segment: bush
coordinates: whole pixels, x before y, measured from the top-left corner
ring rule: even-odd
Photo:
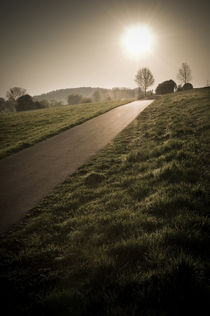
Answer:
[[[7,100],[7,101],[2,98],[0,98],[0,112],[16,112],[16,102],[13,100]]]
[[[82,98],[81,103],[92,103],[92,99],[87,97],[83,97],[85,98]]]
[[[0,112],[2,112],[6,110],[6,101],[2,98],[0,96]]]
[[[156,89],[156,94],[162,94],[173,93],[175,88],[177,87],[176,83],[172,80],[167,80],[169,81],[165,81],[159,84]]]
[[[35,104],[31,96],[27,94],[22,96],[17,99],[16,110],[18,111],[22,111],[31,110],[36,108]]]
[[[22,96],[17,99],[16,108],[17,111],[24,111],[28,110],[41,109],[46,107],[42,102],[34,101],[32,97],[29,95],[27,94]]]
[[[69,105],[71,105],[80,104],[82,101],[82,96],[77,94],[71,94],[70,96],[69,94],[67,101]]]
[[[190,83],[185,83],[182,88],[182,90],[188,90],[193,89],[193,85]]]
[[[42,100],[41,100],[38,102],[41,106],[43,108],[49,108],[50,106],[49,101],[44,99]]]
[[[183,91],[182,90],[182,86],[180,85],[179,84],[177,88],[177,92]]]

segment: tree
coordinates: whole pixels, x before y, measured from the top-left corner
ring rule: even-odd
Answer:
[[[69,105],[73,105],[81,103],[82,99],[82,96],[77,94],[72,94],[70,95],[69,95],[67,100]]]
[[[15,101],[20,97],[24,95],[25,95],[26,91],[26,89],[18,87],[15,87],[11,88],[11,89],[7,91],[6,95],[9,100]]]
[[[160,94],[173,93],[175,88],[177,87],[176,83],[172,80],[168,80],[166,81],[165,81],[159,84],[156,89],[156,94]]]
[[[184,84],[185,84],[191,81],[192,79],[191,70],[188,64],[186,63],[182,63],[181,67],[178,72],[177,77],[178,80]]]
[[[2,112],[6,110],[6,101],[2,98],[0,96],[0,112]]]
[[[99,90],[95,90],[95,91],[92,95],[92,97],[95,103],[96,102],[100,102],[101,100],[101,95]]]
[[[18,111],[22,111],[31,110],[36,108],[36,106],[31,96],[27,94],[25,95],[20,96],[17,100],[16,110]]]
[[[143,89],[144,93],[145,97],[146,96],[146,92],[148,87],[154,84],[154,78],[151,72],[148,68],[141,68],[137,73],[136,78],[135,76],[135,81],[138,85],[139,87]]]

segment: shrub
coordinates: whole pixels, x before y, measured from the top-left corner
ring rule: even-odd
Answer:
[[[81,103],[92,103],[92,99],[87,97],[83,97],[85,98],[82,98]]]
[[[182,88],[182,90],[188,90],[193,89],[193,85],[190,83],[185,83]]]
[[[24,95],[18,98],[17,101],[16,110],[19,111],[31,110],[36,108],[35,105],[35,104],[31,96],[27,94],[25,95]]]
[[[172,80],[167,80],[169,81],[165,81],[159,84],[156,89],[156,94],[163,94],[170,93],[174,92],[174,90],[177,86],[175,82]]]
[[[0,112],[2,112],[6,110],[6,101],[2,98],[0,96]]]
[[[70,96],[69,94],[67,101],[69,105],[71,105],[80,104],[82,101],[82,96],[77,94],[71,94]]]

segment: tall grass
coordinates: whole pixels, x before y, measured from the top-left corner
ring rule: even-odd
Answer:
[[[1,284],[4,290],[4,303],[12,314],[30,315],[130,315],[207,315],[209,288],[209,186],[209,142],[210,138],[209,125],[210,94],[208,90],[203,89],[163,96],[154,102],[108,146],[93,160],[81,168],[65,181],[57,190],[47,197],[17,225],[1,238]]]

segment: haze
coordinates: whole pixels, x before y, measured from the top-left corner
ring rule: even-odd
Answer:
[[[15,85],[25,88],[29,94],[36,95],[56,89],[86,86],[110,88],[115,87],[136,87],[134,80],[135,75],[139,67],[149,67],[155,78],[154,88],[162,81],[172,79],[177,82],[176,75],[182,62],[186,62],[191,66],[193,78],[192,82],[195,87],[205,86],[210,77],[209,53],[210,49],[209,38],[209,17],[210,5],[208,0],[199,1],[191,0],[174,1],[166,0],[127,1],[91,0],[86,1],[48,0],[18,0],[2,0],[0,14],[0,36],[1,40],[0,59],[1,78],[0,83],[0,96],[4,97],[7,90]],[[123,51],[120,39],[127,26],[137,24],[148,25],[153,32],[156,38],[155,46],[150,54],[143,55],[137,59],[127,55]]]

